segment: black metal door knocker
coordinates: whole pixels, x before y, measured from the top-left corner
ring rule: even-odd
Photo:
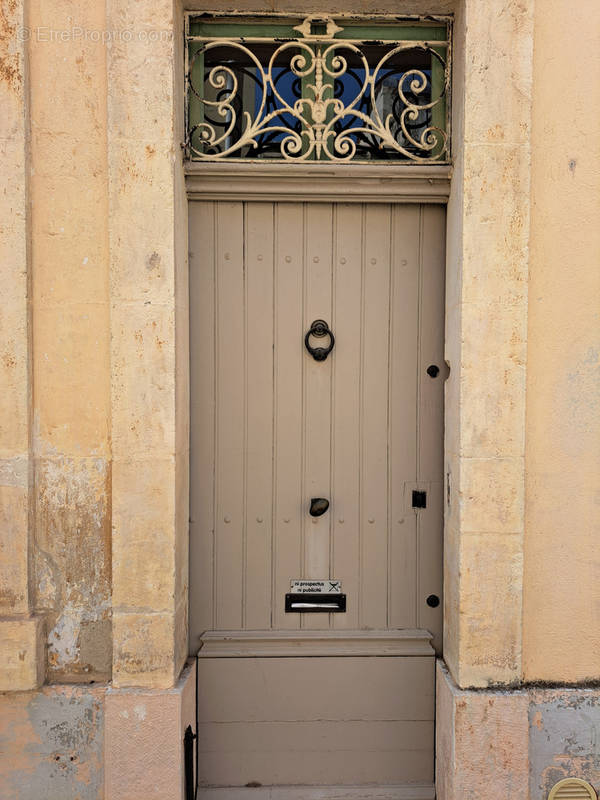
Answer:
[[[305,346],[308,351],[316,361],[324,361],[332,350],[334,346],[335,342],[334,336],[327,323],[323,320],[318,319],[313,321],[310,328],[305,337]],[[311,335],[318,338],[328,336],[330,340],[328,347],[311,347],[310,340]]]

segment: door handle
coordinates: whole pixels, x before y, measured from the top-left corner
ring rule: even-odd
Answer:
[[[330,504],[328,500],[324,498],[312,498],[309,512],[311,516],[316,517],[320,516],[325,513],[328,509]]]
[[[307,350],[316,361],[324,361],[332,350],[335,343],[335,339],[333,333],[329,328],[328,324],[323,320],[318,319],[313,321],[309,330],[305,336],[305,345]],[[312,347],[310,343],[311,336],[316,338],[329,337],[329,345],[326,347]]]

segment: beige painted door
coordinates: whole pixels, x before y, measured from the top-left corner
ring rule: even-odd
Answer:
[[[444,207],[435,205],[395,204],[191,201],[190,206],[191,424],[191,490],[190,649],[199,653],[200,783],[204,787],[386,785],[393,797],[430,797],[433,780],[434,653],[441,643],[443,453]],[[345,613],[285,611],[285,597],[295,579],[339,580],[347,601]],[[316,361],[305,348],[305,334],[316,319],[326,320],[335,337],[335,346],[325,361]],[[330,508],[318,518],[309,514],[311,498],[327,498]]]

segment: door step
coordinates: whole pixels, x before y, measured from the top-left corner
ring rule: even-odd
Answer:
[[[199,788],[197,796],[199,800],[435,800],[435,787],[431,785],[403,785],[378,786],[372,785],[336,786],[284,786]]]
[[[198,653],[198,658],[258,657],[341,656],[434,656],[434,651],[431,643],[432,635],[429,631],[421,629],[379,630],[327,630],[320,631],[300,630],[289,631],[281,630],[246,630],[206,631],[201,638],[201,647]]]

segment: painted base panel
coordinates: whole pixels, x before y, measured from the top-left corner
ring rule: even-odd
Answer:
[[[199,789],[198,796],[201,800],[435,800],[435,787],[431,785],[410,785],[366,786],[281,786],[246,788],[217,788]]]
[[[340,787],[427,786],[433,782],[434,704],[434,657],[387,657],[245,658],[199,658],[199,782],[201,787],[335,786]]]

